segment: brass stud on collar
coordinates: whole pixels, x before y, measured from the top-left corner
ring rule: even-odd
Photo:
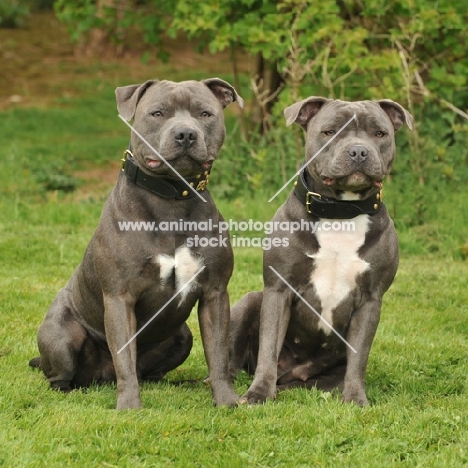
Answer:
[[[204,174],[206,176],[210,173],[207,171],[205,171]]]
[[[184,197],[188,195],[188,191],[186,190],[182,192],[182,196]]]
[[[294,187],[296,187],[298,183],[297,179],[294,183]]]
[[[192,187],[194,186],[194,183],[192,182],[191,181],[189,185]]]
[[[377,193],[376,198],[378,200],[380,200],[380,193]]]
[[[197,174],[196,177],[198,179],[202,178],[201,177],[201,174]]]
[[[378,204],[374,204],[374,206],[373,206],[375,210],[377,210],[379,206]]]

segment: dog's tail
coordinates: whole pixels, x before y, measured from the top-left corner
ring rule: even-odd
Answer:
[[[29,361],[29,366],[33,367],[34,368],[40,368],[40,357],[35,357]]]

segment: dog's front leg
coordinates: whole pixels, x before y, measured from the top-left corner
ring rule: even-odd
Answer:
[[[264,289],[262,305],[260,315],[259,352],[258,357],[258,361],[254,379],[247,393],[242,397],[241,402],[250,404],[259,403],[263,403],[268,399],[274,399],[276,395],[277,372],[278,358],[283,345],[290,317],[291,302],[292,298],[289,291],[270,289]]]
[[[136,369],[137,353],[137,344],[134,338],[136,331],[136,320],[134,312],[134,302],[124,295],[121,295],[116,297],[106,296],[104,298],[105,311],[104,320],[107,341],[111,353],[117,380],[117,409],[129,409],[141,407],[140,395]]]
[[[213,288],[212,290],[204,294],[199,303],[198,311],[201,334],[207,363],[209,371],[209,380],[212,390],[214,403],[218,406],[227,406],[231,407],[237,404],[239,398],[234,389],[229,374],[229,332],[230,310],[228,293],[226,289]]]
[[[371,347],[380,319],[381,300],[377,299],[370,299],[355,311],[351,319],[347,335],[347,342],[355,349],[347,348],[347,364],[342,397],[342,402],[353,402],[361,406],[367,405],[368,402],[365,391],[365,376],[368,359]]]

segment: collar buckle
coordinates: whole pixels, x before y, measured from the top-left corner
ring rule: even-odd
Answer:
[[[323,197],[318,193],[308,191],[306,194],[306,204],[305,202],[307,212],[310,214],[312,214],[310,207],[312,205],[312,201],[311,197],[314,196],[319,198],[320,199]]]
[[[123,152],[123,157],[119,160],[122,161],[121,167],[121,171],[125,172],[125,162],[127,158],[127,155],[132,158],[133,158],[133,155],[131,151],[127,149]]]

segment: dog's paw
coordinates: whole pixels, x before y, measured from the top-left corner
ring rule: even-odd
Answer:
[[[236,393],[235,395],[225,398],[219,399],[214,401],[214,406],[219,407],[224,407],[233,408],[238,406],[239,402],[239,397]]]
[[[249,391],[241,397],[239,403],[242,405],[246,405],[263,404],[268,400],[274,400],[275,396],[265,395],[267,394],[260,393],[253,391]]]
[[[73,390],[70,385],[70,381],[55,381],[50,383],[50,388],[53,390],[58,391],[65,394],[69,393]]]
[[[232,408],[238,405],[239,401],[239,397],[235,391],[230,381],[216,381],[218,382],[209,381],[212,387],[214,406],[223,406]]]
[[[363,391],[359,392],[358,391],[352,392],[348,392],[344,391],[341,398],[341,402],[344,403],[353,403],[359,406],[363,407],[369,405],[368,399]]]
[[[126,393],[118,394],[117,401],[116,410],[138,409],[142,407],[139,392],[134,393]]]
[[[40,356],[34,358],[29,361],[29,366],[35,368],[40,368]]]

